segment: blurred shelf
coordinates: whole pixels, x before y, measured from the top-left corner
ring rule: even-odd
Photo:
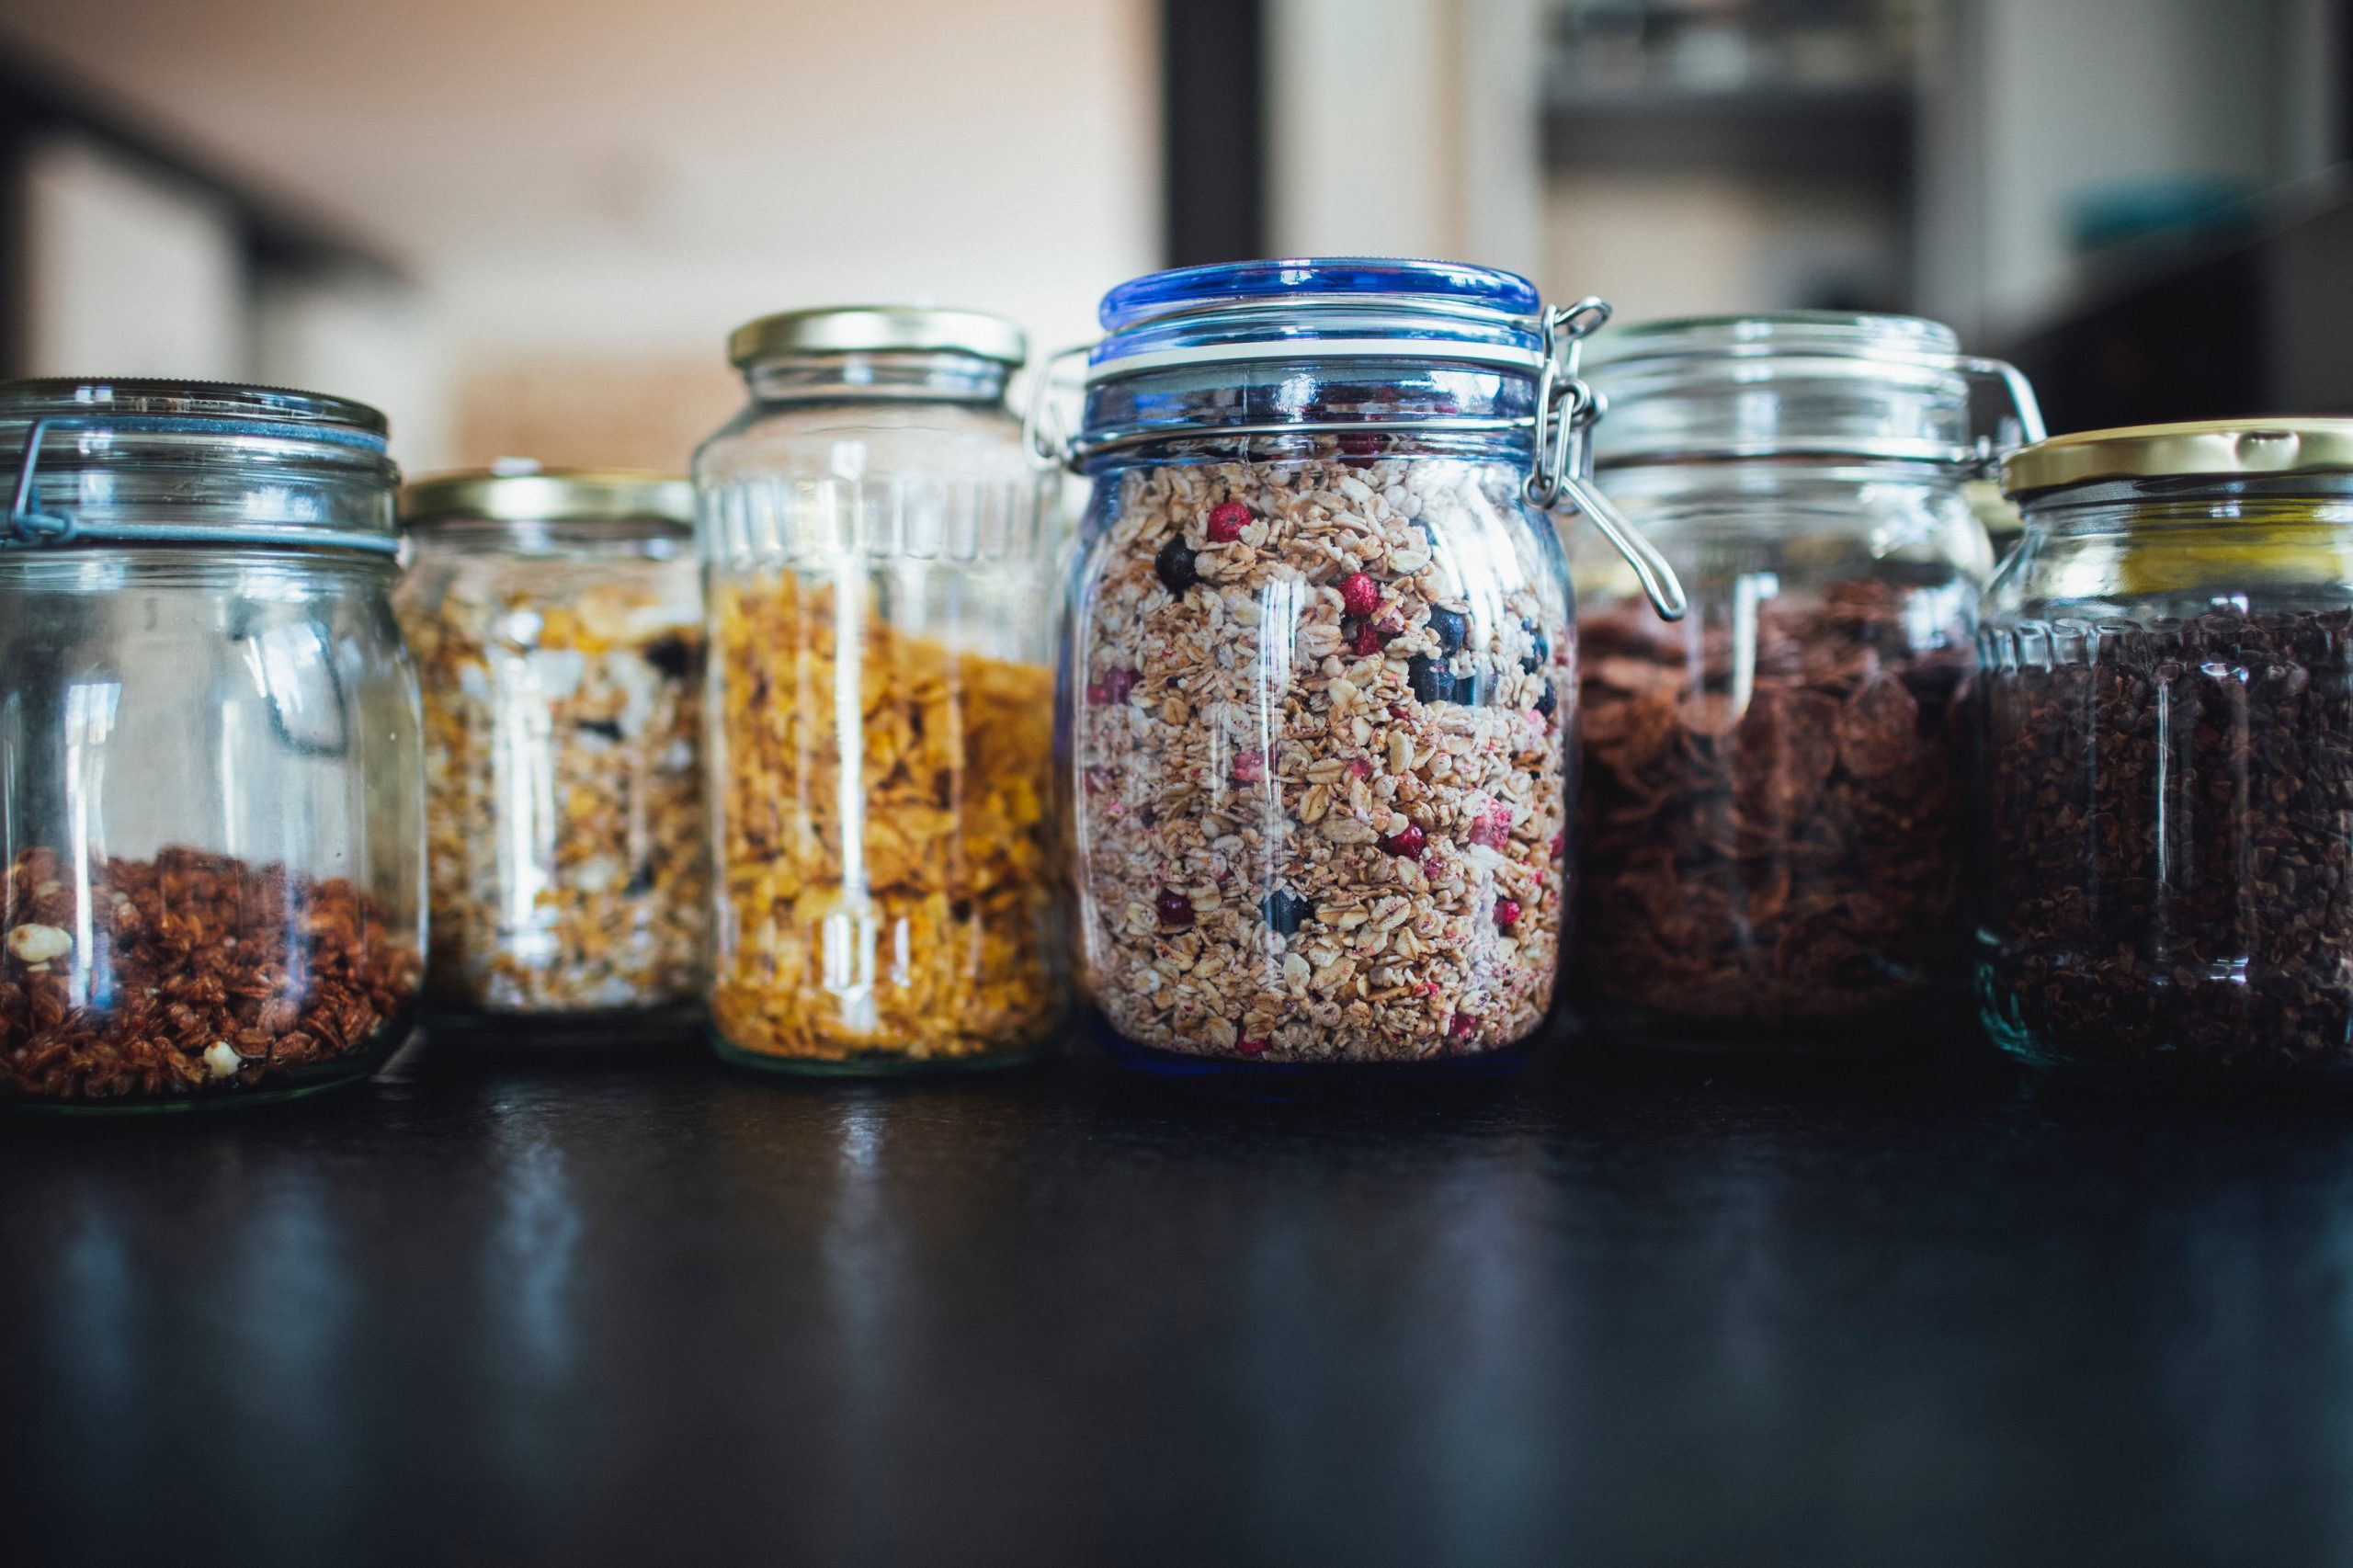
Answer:
[[[1558,169],[1712,171],[1738,176],[1830,176],[1900,189],[1909,185],[1914,161],[1916,101],[1909,87],[1895,84],[1864,84],[1848,86],[1752,85],[1720,89],[1643,87],[1617,90],[1558,85],[1548,94],[1545,110],[1547,163]]]

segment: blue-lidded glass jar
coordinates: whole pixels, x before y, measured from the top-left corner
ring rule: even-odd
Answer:
[[[1100,307],[1106,336],[1088,352],[1085,416],[1067,457],[1097,483],[1075,572],[1062,700],[1082,987],[1124,1060],[1170,1071],[1324,1077],[1343,1066],[1392,1074],[1497,1067],[1536,1031],[1552,1002],[1567,900],[1576,678],[1570,585],[1547,506],[1565,498],[1588,510],[1583,449],[1597,405],[1575,374],[1577,342],[1608,316],[1598,301],[1548,312],[1524,278],[1429,261],[1286,260],[1184,269],[1123,284]],[[1680,609],[1671,573],[1604,515],[1672,615]]]

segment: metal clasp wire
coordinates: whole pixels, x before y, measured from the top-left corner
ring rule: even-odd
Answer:
[[[2024,448],[2046,439],[2047,430],[2039,402],[2029,379],[2017,367],[2003,361],[1979,357],[1960,357],[1955,362],[1964,376],[1973,380],[1997,381],[2006,392],[2013,411],[2011,415],[2001,420],[1995,433],[1978,435],[1974,442],[1980,475],[1993,477],[2007,456]]]
[[[110,432],[289,437],[288,429],[259,422],[195,417],[106,415],[53,416],[36,419],[29,428],[20,460],[5,532],[0,532],[0,550],[42,548],[85,540],[128,544],[221,544],[342,549],[397,556],[401,540],[394,535],[361,530],[306,527],[137,523],[96,521],[39,510],[36,483],[42,444],[51,428],[95,426]],[[299,438],[381,450],[381,437],[314,429],[301,431]]]
[[[1075,459],[1074,445],[1050,402],[1057,369],[1064,361],[1090,354],[1097,345],[1093,341],[1052,351],[1037,364],[1025,405],[1022,443],[1031,463],[1040,471],[1051,472],[1071,468]]]
[[[1548,307],[1541,321],[1547,349],[1539,381],[1531,464],[1521,491],[1528,504],[1549,512],[1564,503],[1596,528],[1627,562],[1658,616],[1668,621],[1681,620],[1688,609],[1688,597],[1672,565],[1593,484],[1592,429],[1607,412],[1607,400],[1578,375],[1583,339],[1609,321],[1612,308],[1597,297],[1587,297],[1570,307]]]

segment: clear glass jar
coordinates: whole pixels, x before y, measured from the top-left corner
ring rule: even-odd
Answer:
[[[1536,456],[1568,452],[1593,412],[1574,375],[1574,342],[1607,313],[1593,301],[1566,320],[1542,311],[1532,285],[1509,274],[1435,263],[1302,260],[1192,268],[1136,279],[1106,297],[1075,458],[1097,483],[1073,590],[1073,642],[1064,687],[1083,988],[1121,1058],[1152,1070],[1298,1076],[1460,1071],[1504,1065],[1544,1020],[1553,992],[1563,921],[1577,654],[1568,585],[1554,527],[1523,494],[1560,481]]]
[[[396,573],[392,467],[381,415],[359,404],[309,393],[206,383],[53,380],[0,383],[0,448],[15,459],[14,504],[0,541],[0,1102],[59,1108],[156,1108],[275,1098],[368,1076],[404,1038],[423,960],[423,795],[417,688],[389,605]]]
[[[794,1070],[868,1072],[1011,1063],[1036,1053],[1063,1013],[1064,983],[1050,850],[1056,531],[1051,492],[1025,452],[1004,393],[1027,346],[1010,323],[972,312],[906,308],[805,311],[758,320],[735,333],[730,349],[751,391],[751,405],[702,446],[695,463],[712,652],[707,746],[718,843],[712,1023],[721,1053],[742,1062]]]
[[[1957,1016],[1966,960],[1967,717],[1977,597],[1994,557],[1968,491],[1994,446],[1972,434],[1972,381],[1999,375],[2018,432],[2039,433],[2030,393],[2007,368],[1963,358],[1947,328],[1911,318],[1799,314],[1660,322],[1605,335],[1593,344],[1591,379],[1611,410],[1597,438],[1600,486],[1679,571],[1693,611],[1677,627],[1655,624],[1616,560],[1588,546],[1574,558],[1584,616],[1582,886],[1574,983],[1578,1011],[1594,1032],[1643,1043],[1784,1049],[1903,1043],[1922,1025]]]
[[[1984,1024],[1999,1045],[2035,1065],[2154,1081],[2305,1081],[2353,1068],[2353,420],[2262,420],[2097,432],[2056,438],[2011,460],[2005,484],[2024,504],[2026,538],[1986,591],[1983,631],[1987,892],[1979,927],[1978,980]]]
[[[427,994],[438,1022],[560,1025],[568,1038],[671,1027],[700,1009],[708,896],[708,832],[700,767],[704,628],[691,489],[686,480],[635,473],[549,471],[514,463],[421,481],[403,493],[403,512],[415,556],[395,604],[422,683],[426,725],[431,940]]]

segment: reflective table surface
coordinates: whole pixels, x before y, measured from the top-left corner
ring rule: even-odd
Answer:
[[[1442,1098],[1266,1105],[1128,1080],[1087,1055],[1033,1074],[936,1085],[786,1082],[719,1066],[692,1043],[613,1054],[466,1052],[425,1040],[369,1087],[277,1108],[131,1120],[0,1120],[0,1553],[11,1563],[926,1562],[2304,1562],[2353,1556],[2353,1111],[2082,1099],[1964,1051],[1789,1069],[1553,1055],[1506,1086]]]

